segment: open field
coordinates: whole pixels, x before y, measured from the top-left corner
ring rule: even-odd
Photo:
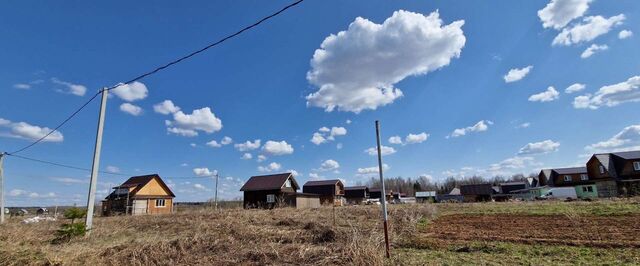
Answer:
[[[231,265],[235,264],[388,265],[450,265],[473,264],[497,265],[530,264],[640,264],[640,202],[636,200],[624,201],[506,203],[396,205],[390,205],[392,258],[386,261],[383,256],[383,240],[380,227],[378,206],[352,206],[336,208],[336,222],[334,226],[332,207],[313,210],[280,209],[271,211],[231,209],[216,212],[210,209],[188,209],[172,215],[97,218],[91,237],[74,239],[68,243],[52,244],[54,233],[62,221],[25,225],[13,220],[0,228],[0,265],[95,264],[101,265],[196,264]]]

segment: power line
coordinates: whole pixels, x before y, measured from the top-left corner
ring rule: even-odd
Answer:
[[[6,155],[26,160],[55,166],[71,169],[90,172],[92,169],[65,164],[38,159],[34,158],[11,154],[6,153]],[[199,179],[212,178],[215,176],[165,176],[165,178],[178,179]],[[99,171],[100,173],[121,176],[126,176],[130,177],[134,176],[138,176],[139,174],[118,173],[107,171]]]
[[[228,40],[237,36],[248,30],[253,28],[270,19],[279,15],[288,9],[297,5],[305,0],[298,0],[265,17],[250,25],[245,27],[238,31],[219,40],[189,54],[181,57],[138,76],[126,82],[114,85],[105,89],[109,91],[122,86],[135,82],[172,66],[203,52]],[[19,153],[39,143],[60,128],[70,120],[99,95],[102,91],[102,89],[69,116],[61,123],[41,138],[22,148],[13,152],[8,153],[8,155]]]

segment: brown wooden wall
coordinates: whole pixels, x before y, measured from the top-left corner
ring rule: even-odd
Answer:
[[[165,206],[163,207],[156,207],[156,199],[153,199],[153,198],[148,200],[147,213],[150,214],[167,214],[172,213],[173,204],[173,200],[171,199],[165,199]]]
[[[596,158],[592,158],[592,159],[588,161],[586,166],[590,179],[595,180],[604,180],[612,178],[606,170],[604,174],[600,174],[600,168],[599,170],[600,162]]]

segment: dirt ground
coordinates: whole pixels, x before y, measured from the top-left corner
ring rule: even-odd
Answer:
[[[528,215],[514,214],[500,215],[454,214],[439,217],[434,222],[429,224],[423,237],[441,240],[502,241],[521,243],[540,243],[595,247],[623,247],[640,248],[640,215],[610,216],[577,216],[573,217],[565,215]]]

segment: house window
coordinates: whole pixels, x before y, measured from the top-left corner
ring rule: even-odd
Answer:
[[[603,165],[601,165],[599,166],[600,174],[604,174],[605,173],[605,169]]]
[[[593,192],[593,187],[592,186],[588,186],[587,189],[588,192]]]
[[[580,177],[580,179],[584,181],[588,180],[588,175],[586,174],[581,174]]]
[[[267,203],[275,203],[275,195],[273,194],[268,194],[267,197]]]
[[[159,207],[165,207],[165,199],[156,199],[156,205],[154,206]]]
[[[634,170],[636,171],[640,171],[640,161],[635,161],[637,162],[633,162]]]
[[[565,183],[566,182],[570,182],[572,179],[570,175],[565,175],[564,178]]]

